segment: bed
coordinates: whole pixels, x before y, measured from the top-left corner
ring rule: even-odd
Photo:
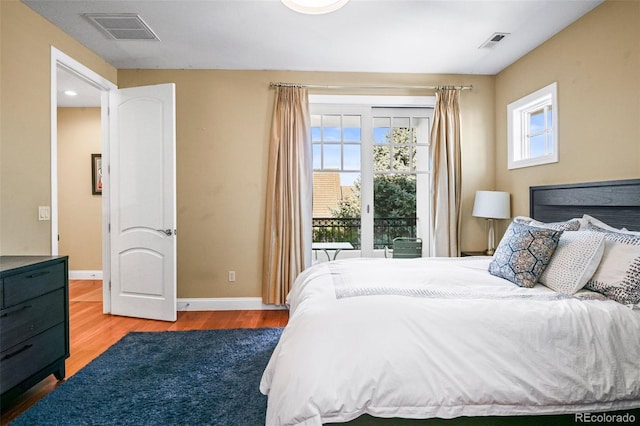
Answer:
[[[640,300],[635,299],[640,273],[640,255],[636,260],[636,275],[626,276],[623,287],[608,286],[611,262],[627,262],[619,249],[640,250],[640,179],[617,181],[530,187],[530,216],[513,220],[493,257],[394,259],[348,259],[314,265],[299,276],[289,296],[290,319],[262,377],[260,391],[268,396],[266,425],[319,425],[327,423],[398,424],[399,419],[458,421],[465,419],[503,419],[509,416],[553,416],[599,412],[634,413],[640,406]],[[543,267],[532,266],[537,275],[532,279],[529,272],[511,277],[500,263],[505,251],[522,242],[522,235],[534,236],[527,251],[538,253],[532,247],[556,242]],[[566,267],[566,254],[577,247],[585,267]]]

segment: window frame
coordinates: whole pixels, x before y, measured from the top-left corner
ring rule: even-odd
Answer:
[[[507,105],[508,129],[508,136],[507,140],[508,150],[508,169],[514,169],[548,164],[558,162],[558,148],[559,144],[558,135],[559,122],[558,118],[557,83],[554,82]],[[530,157],[530,138],[539,134],[545,135],[545,146],[551,150],[547,154]],[[529,134],[530,115],[544,109],[545,128],[534,135]],[[551,126],[548,125],[546,112],[549,106],[551,110]],[[550,135],[552,143],[547,143]]]
[[[360,172],[363,185],[361,189],[361,229],[368,228],[371,232],[367,231],[362,234],[361,249],[356,255],[366,257],[384,257],[384,250],[374,249],[374,228],[373,209],[369,207],[374,205],[373,180],[374,175],[373,164],[373,145],[364,142],[368,140],[373,141],[373,130],[364,124],[373,122],[374,111],[378,108],[427,108],[432,110],[430,118],[429,131],[433,120],[433,110],[436,100],[435,96],[389,96],[345,95],[315,95],[309,94],[309,103],[313,114],[358,114],[362,116],[361,151],[361,167]],[[418,222],[418,236],[424,240],[423,251],[425,256],[429,256],[430,238],[429,221],[424,218]],[[430,170],[425,173],[419,173],[426,181],[427,186],[430,178]],[[422,207],[422,203],[416,208],[422,208],[429,214],[429,206]],[[314,168],[314,172],[319,170]]]

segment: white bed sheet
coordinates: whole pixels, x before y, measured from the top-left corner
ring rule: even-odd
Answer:
[[[352,259],[318,264],[302,273],[289,296],[290,319],[262,377],[260,391],[268,397],[266,425],[314,425],[349,421],[365,413],[375,416],[412,418],[565,413],[640,408],[640,312],[608,300],[590,300],[590,293],[580,293],[577,298],[562,296],[541,285],[531,289],[520,288],[487,272],[489,258],[422,258],[418,259]]]

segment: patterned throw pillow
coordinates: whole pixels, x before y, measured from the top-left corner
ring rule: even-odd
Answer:
[[[605,243],[604,233],[584,231],[567,231],[562,234],[557,247],[550,262],[539,279],[540,283],[558,292],[566,294],[573,294],[584,287],[596,270],[604,253]]]
[[[561,231],[575,231],[579,230],[583,221],[577,218],[570,219],[566,221],[544,223],[525,216],[517,216],[514,220],[515,222],[524,224],[526,225],[544,228],[548,228]]]
[[[603,233],[605,237],[605,250],[599,266],[584,288],[604,294],[608,298],[623,304],[640,304],[640,236],[623,232],[616,232],[598,227],[589,223],[584,229]]]
[[[550,260],[558,244],[562,232],[551,229],[534,227],[513,221],[509,226],[497,249],[489,266],[489,272],[493,275],[506,279],[521,287],[534,287]]]

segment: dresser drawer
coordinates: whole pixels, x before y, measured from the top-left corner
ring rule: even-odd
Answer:
[[[52,292],[4,310],[0,311],[0,329],[2,332],[0,335],[0,348],[4,349],[17,345],[18,343],[38,334],[54,325],[65,321],[65,296],[64,289],[59,289]]]
[[[4,307],[10,307],[32,298],[39,296],[65,286],[66,278],[65,264],[61,262],[43,266],[39,268],[30,270],[19,274],[4,277]]]
[[[17,345],[7,349],[0,353],[0,389],[4,392],[23,381],[26,378],[38,372],[52,363],[66,356],[65,335],[65,324],[59,324],[52,328]]]

